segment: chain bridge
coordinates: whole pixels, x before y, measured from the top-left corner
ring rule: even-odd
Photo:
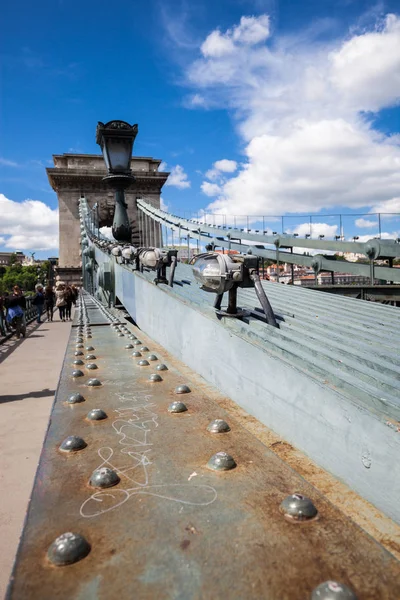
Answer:
[[[102,235],[93,205],[81,194],[78,204],[83,289],[78,302],[27,517],[7,597],[14,600],[44,598],[109,599],[118,597],[200,599],[232,598],[296,600],[391,599],[400,597],[400,395],[399,308],[262,280],[259,276],[259,260],[263,258],[311,267],[315,272],[344,270],[325,253],[349,248],[366,256],[370,264],[346,263],[348,271],[389,282],[398,282],[398,270],[391,266],[400,253],[398,240],[371,240],[365,243],[306,239],[300,245],[321,255],[296,254],[297,237],[211,224],[161,211],[158,203],[142,194],[135,202],[138,246],[125,238],[117,242]],[[200,250],[189,265],[177,260],[177,246]]]

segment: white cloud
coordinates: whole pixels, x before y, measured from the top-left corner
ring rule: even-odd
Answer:
[[[159,166],[158,169],[158,171],[162,172],[166,172],[168,167],[166,162],[164,161],[162,161]]]
[[[206,39],[201,46],[201,51],[204,57],[221,57],[225,55],[233,54],[239,48],[245,45],[252,46],[264,41],[269,37],[269,18],[266,14],[259,17],[248,17],[242,16],[239,25],[222,33],[218,30],[214,30]]]
[[[207,103],[234,110],[240,132],[246,144],[245,153],[247,160],[238,173],[227,180],[220,181],[221,172],[213,166],[206,174],[206,178],[221,185],[221,194],[207,209],[228,214],[272,214],[290,212],[317,212],[322,208],[349,207],[354,208],[369,207],[388,212],[400,210],[400,141],[397,136],[387,136],[374,130],[372,112],[400,101],[400,19],[392,14],[373,30],[324,44],[303,32],[296,38],[277,38],[273,44],[265,43],[269,35],[268,18],[264,16],[242,18],[239,24],[222,33],[218,29],[211,33],[200,47],[201,57],[191,64],[186,73],[187,83],[201,93]]]
[[[14,161],[6,159],[0,157],[0,165],[14,167],[18,167],[19,165]]]
[[[332,64],[331,77],[333,84],[343,94],[345,101],[359,110],[378,110],[397,101],[400,95],[400,21],[395,15],[391,14],[386,17],[383,29],[356,36],[344,43],[340,49],[329,56]]]
[[[221,172],[232,173],[237,169],[237,162],[233,160],[225,159],[221,159],[223,160],[216,161],[214,164],[214,168]]]
[[[400,213],[400,197],[396,197],[386,201],[382,201],[372,207],[371,213]]]
[[[188,188],[192,185],[188,179],[188,175],[185,172],[183,167],[181,165],[177,165],[173,167],[172,166],[170,174],[165,184],[167,186],[173,186],[182,189]]]
[[[355,225],[360,228],[367,228],[376,227],[378,223],[376,221],[372,221],[367,219],[361,218],[355,220]]]
[[[300,224],[293,229],[293,233],[296,233],[303,237],[311,232],[311,238],[317,238],[322,235],[327,238],[332,238],[337,235],[338,227],[337,225],[330,225],[326,223],[320,222],[313,222],[310,229],[310,222]]]
[[[52,209],[42,201],[32,200],[29,199],[22,202],[16,202],[8,199],[2,194],[0,194],[0,233],[5,239],[4,243],[5,247],[15,250],[47,250],[58,249],[58,209]]]
[[[100,233],[106,237],[108,239],[112,241],[115,241],[115,239],[112,234],[112,227],[110,226],[104,226],[100,228]]]
[[[207,181],[203,181],[201,185],[201,189],[203,193],[210,197],[219,195],[222,191],[222,190],[221,186],[215,183],[211,183]]]

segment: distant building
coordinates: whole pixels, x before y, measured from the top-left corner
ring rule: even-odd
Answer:
[[[11,263],[11,259],[14,255],[16,257],[16,261],[22,264],[23,264],[26,259],[26,257],[23,252],[0,252],[0,265],[5,266],[9,266]]]

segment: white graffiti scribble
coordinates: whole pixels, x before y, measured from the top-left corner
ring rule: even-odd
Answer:
[[[87,518],[96,517],[119,507],[133,497],[146,495],[153,496],[182,504],[197,506],[206,506],[214,502],[218,496],[215,489],[208,485],[194,485],[187,483],[166,483],[150,485],[149,468],[154,462],[154,450],[151,435],[160,425],[155,408],[156,404],[150,402],[152,395],[145,389],[135,389],[126,393],[112,392],[123,404],[120,408],[115,409],[116,417],[111,426],[118,437],[119,452],[115,452],[111,447],[102,447],[97,451],[101,461],[97,468],[106,467],[110,468],[117,472],[123,483],[128,483],[129,487],[125,489],[119,487],[105,490],[98,490],[84,501],[80,509],[81,516]]]

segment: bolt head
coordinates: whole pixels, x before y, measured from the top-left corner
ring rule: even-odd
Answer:
[[[125,349],[132,349],[134,346],[131,344],[127,344],[125,347]]]
[[[100,381],[99,380],[95,378],[92,378],[88,380],[86,385],[90,387],[97,387],[102,385]]]
[[[102,409],[96,408],[98,409],[92,409],[87,415],[87,419],[92,420],[103,420],[109,417],[108,416]]]
[[[77,359],[73,361],[73,364],[76,365],[83,365],[84,363],[84,361],[80,359]]]
[[[98,368],[97,364],[93,363],[88,363],[86,366],[87,369],[90,370],[94,370],[98,369]]]
[[[83,338],[81,337],[77,337],[76,339],[76,343],[83,343]]]
[[[85,346],[81,343],[77,344],[76,345],[76,349],[80,349],[84,347]]]
[[[134,344],[135,346],[140,345],[143,343],[139,340],[137,338],[134,342]]]
[[[131,334],[130,336],[129,334],[129,339],[133,340],[137,339],[135,335]]]
[[[308,498],[298,493],[289,496],[283,500],[280,506],[280,510],[288,520],[302,521],[314,518],[318,512],[312,501]]]
[[[73,452],[78,451],[84,449],[87,445],[85,441],[81,437],[72,435],[64,439],[59,448],[62,452]]]
[[[124,334],[123,333],[119,333],[118,336],[119,337],[124,337]]]
[[[168,367],[164,364],[160,364],[156,366],[156,369],[159,371],[163,371],[168,370]]]
[[[178,394],[184,394],[189,393],[191,392],[190,388],[186,385],[180,385],[175,388],[175,393]]]
[[[211,433],[223,433],[228,432],[231,430],[227,422],[221,419],[215,419],[208,425],[207,430]]]
[[[162,381],[162,377],[160,375],[156,374],[151,374],[149,378],[149,381],[154,382],[160,382]]]
[[[120,478],[116,472],[112,469],[105,467],[97,469],[92,473],[89,484],[93,487],[102,488],[108,488],[116,485],[120,482]]]
[[[83,352],[79,350],[80,351],[77,351],[73,354],[76,356],[83,356],[84,353]]]
[[[51,545],[48,550],[48,557],[51,563],[57,566],[62,566],[75,563],[86,557],[89,553],[91,549],[90,545],[84,537],[79,534],[68,532],[59,536]]]
[[[71,404],[80,403],[85,401],[85,399],[81,394],[77,392],[70,395],[66,401],[67,403]]]
[[[141,367],[145,366],[149,366],[150,363],[145,359],[143,359],[138,361],[137,365]]]
[[[86,346],[86,351],[89,351],[90,352],[95,350],[95,348],[91,346]]]
[[[180,413],[184,412],[188,410],[186,405],[182,402],[178,401],[174,401],[176,402],[171,403],[168,408],[168,412],[173,413]]]
[[[232,456],[225,452],[218,452],[211,457],[208,462],[207,465],[208,468],[214,470],[223,471],[230,470],[236,467],[236,462]]]
[[[137,351],[136,351],[132,353],[132,356],[136,358],[138,358],[142,356],[141,352]]]
[[[146,358],[150,361],[154,361],[158,360],[158,357],[156,355],[152,354],[151,354]]]
[[[82,377],[84,375],[82,371],[78,369],[77,370],[73,370],[72,375],[73,379],[74,378]]]
[[[357,600],[356,596],[352,590],[344,584],[332,581],[326,581],[318,586],[314,589],[311,596],[311,600]]]
[[[97,357],[93,354],[89,354],[84,358],[87,360],[95,360],[96,358]]]
[[[150,349],[146,346],[143,346],[139,349],[143,352],[148,352],[149,350]]]

